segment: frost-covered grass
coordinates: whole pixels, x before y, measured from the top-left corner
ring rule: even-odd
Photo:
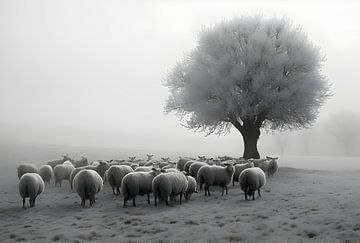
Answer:
[[[92,240],[100,242],[137,241],[222,241],[243,240],[247,242],[264,241],[274,242],[319,240],[325,242],[352,239],[360,240],[360,171],[356,171],[358,158],[333,158],[284,156],[279,159],[279,172],[269,179],[262,193],[262,198],[246,202],[238,185],[229,187],[229,195],[222,197],[220,188],[213,188],[211,197],[205,197],[203,191],[193,195],[191,200],[180,205],[176,202],[171,202],[169,208],[162,204],[155,208],[153,202],[149,206],[146,201],[146,196],[137,198],[137,207],[122,207],[122,196],[113,196],[111,189],[107,184],[102,192],[98,194],[96,202],[92,208],[81,208],[78,195],[70,190],[68,183],[64,182],[62,188],[53,186],[54,182],[38,197],[36,208],[23,210],[17,187],[18,181],[15,168],[14,160],[0,161],[0,241],[29,240],[35,242],[64,241],[79,242]],[[347,168],[353,168],[353,171],[335,171],[336,168],[345,169],[335,164],[347,164]],[[328,171],[318,171],[324,168]],[[297,167],[302,169],[287,168]]]

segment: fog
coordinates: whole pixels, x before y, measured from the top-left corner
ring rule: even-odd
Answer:
[[[179,59],[196,45],[197,35],[202,28],[237,15],[261,13],[265,16],[288,16],[320,49],[326,60],[322,71],[332,84],[331,91],[333,95],[321,110],[313,129],[282,134],[263,131],[259,141],[259,151],[261,155],[270,154],[341,155],[358,156],[359,138],[359,93],[360,33],[360,3],[353,1],[308,1],[302,2],[268,1],[123,1],[14,1],[0,1],[0,144],[21,143],[52,144],[78,146],[137,149],[197,154],[241,155],[243,151],[242,138],[237,130],[219,137],[215,135],[204,137],[204,133],[195,133],[184,128],[174,114],[164,115],[164,105],[169,92],[162,84],[162,80]],[[354,134],[346,145],[332,132],[344,126],[333,126],[339,116],[350,113],[353,118],[345,126],[353,128]]]

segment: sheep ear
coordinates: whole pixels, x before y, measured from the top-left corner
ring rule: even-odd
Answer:
[[[195,189],[194,193],[198,193],[197,189],[196,191]]]
[[[160,172],[164,173],[167,172],[163,169],[161,169]]]
[[[157,171],[157,169],[156,168],[152,168],[152,171]]]
[[[266,155],[266,159],[269,159],[267,160],[272,159],[271,157],[267,156]]]

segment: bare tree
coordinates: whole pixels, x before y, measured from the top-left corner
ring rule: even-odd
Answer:
[[[242,134],[244,145],[243,158],[260,158],[257,148],[261,128],[276,130],[298,129],[311,126],[318,116],[318,110],[329,97],[329,85],[326,78],[321,74],[322,59],[318,48],[308,41],[307,36],[301,33],[299,28],[294,28],[287,19],[265,19],[260,16],[245,16],[222,22],[203,30],[200,34],[197,45],[193,51],[182,59],[173,69],[164,80],[164,85],[170,89],[171,94],[168,99],[165,108],[165,113],[174,112],[185,120],[185,126],[196,131],[202,131],[208,134],[214,133],[219,135],[230,131],[232,125]]]
[[[359,127],[360,121],[360,117],[351,112],[345,111],[333,114],[332,114],[328,122],[324,126],[327,131],[333,136],[342,144],[344,148],[344,152],[345,156],[350,156],[350,150],[351,146],[355,139],[357,135],[357,127]]]

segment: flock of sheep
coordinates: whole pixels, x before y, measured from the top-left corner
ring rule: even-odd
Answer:
[[[266,184],[266,175],[271,176],[278,170],[277,158],[267,157],[263,159],[252,159],[246,160],[242,158],[236,159],[226,156],[215,159],[198,155],[198,159],[190,158],[180,158],[176,163],[168,158],[162,158],[158,161],[152,159],[153,155],[147,154],[147,160],[136,159],[136,157],[131,157],[127,160],[96,161],[89,164],[87,158],[83,157],[77,161],[72,159],[66,155],[60,160],[51,161],[39,168],[32,164],[20,164],[17,169],[19,180],[19,193],[23,200],[23,208],[25,208],[25,198],[29,197],[30,207],[34,207],[37,196],[41,194],[45,187],[45,183],[50,184],[50,180],[54,178],[55,186],[62,186],[62,180],[68,180],[71,189],[77,192],[81,199],[81,205],[84,206],[87,199],[91,206],[95,201],[95,195],[102,190],[104,182],[108,183],[111,187],[114,195],[122,194],[125,207],[129,199],[135,207],[136,205],[135,199],[137,195],[146,195],[150,205],[150,193],[154,195],[155,207],[160,199],[168,205],[169,201],[180,195],[180,205],[184,196],[187,201],[195,193],[204,186],[205,196],[210,196],[210,186],[221,186],[223,196],[225,191],[228,195],[228,185],[232,182],[233,187],[237,181],[247,200],[248,196],[255,199],[255,191],[260,196],[260,188]]]

